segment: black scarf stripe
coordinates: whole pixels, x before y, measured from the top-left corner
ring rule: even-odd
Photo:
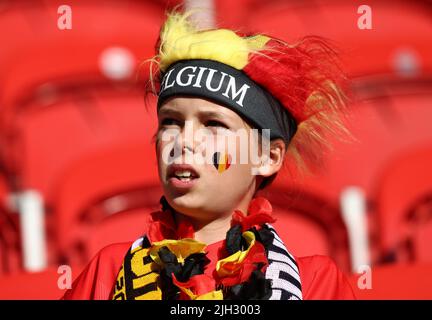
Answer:
[[[288,281],[295,285],[297,288],[301,289],[301,285],[300,282],[289,273],[287,272],[281,271],[280,274],[280,278]]]
[[[124,276],[125,282],[125,287],[126,295],[127,297],[131,296],[135,297],[133,287],[132,278],[125,275],[131,270],[131,259],[133,255],[132,254],[130,250],[129,250],[126,255],[125,259],[124,260],[124,266],[125,278]]]
[[[292,272],[290,272],[298,281],[300,278],[300,276],[297,269],[287,262],[288,261],[289,261],[285,256],[281,258],[277,256],[274,255],[277,253],[273,252],[269,252],[269,256],[268,258],[270,262],[270,260],[273,262],[282,263],[288,267]]]
[[[278,278],[274,279],[273,280],[272,290],[279,290],[283,292],[287,292],[291,295],[295,295],[296,297],[300,297],[302,294],[301,290],[292,283],[286,280]],[[271,298],[270,296],[270,300],[275,300],[275,298],[273,294]]]
[[[288,255],[289,259],[295,264],[296,264],[295,259],[289,254],[285,248],[284,244],[275,239],[275,240],[272,245],[273,245],[283,252]]]
[[[301,300],[298,296],[293,293],[289,293],[285,291],[282,291],[281,296],[281,300],[292,300],[293,297],[297,298],[295,299],[297,300]]]
[[[266,244],[268,262],[268,266],[264,276],[270,283],[270,292],[264,299],[277,300],[302,300],[302,293],[301,282],[297,264],[284,245],[278,238],[277,232],[268,224],[265,225],[271,233],[270,242]],[[156,282],[150,283],[141,288],[132,289],[132,278],[134,278],[131,268],[132,248],[143,247],[148,247],[151,245],[145,236],[135,242],[125,258],[124,264],[125,268],[126,299],[133,299],[146,293],[157,289]],[[149,257],[143,259],[143,263],[150,262]],[[272,259],[277,254],[279,259]],[[279,261],[281,259],[284,261]]]
[[[269,265],[265,276],[272,279],[272,295],[269,299],[273,300],[278,299],[284,300],[291,299],[295,299],[302,300],[302,293],[301,282],[299,274],[298,266],[294,259],[287,250],[277,234],[276,230],[269,224],[266,225],[274,235],[272,243],[268,246],[268,257]],[[280,261],[272,258],[273,254],[271,253],[276,253],[288,258],[282,259],[285,261]]]
[[[283,255],[285,257],[287,257],[286,262],[287,263],[292,265],[293,267],[293,269],[298,270],[298,266],[296,260],[291,257],[288,255],[288,251],[286,249],[284,245],[278,244],[277,245],[273,244],[277,241],[274,241],[271,245],[272,251],[276,252]]]
[[[298,274],[298,266],[294,258],[288,251],[285,246],[283,242],[278,235],[276,231],[271,225],[267,224],[274,235],[273,241],[271,245],[273,250],[288,257],[292,262],[295,267],[294,268],[297,272]]]
[[[275,297],[278,297],[277,301],[278,300],[302,300],[300,297],[293,293],[287,293],[286,291],[278,290],[280,289],[276,289],[274,290],[275,294]]]
[[[291,269],[289,266],[282,262],[276,261],[272,261],[273,267],[272,265],[272,269],[278,270],[278,278],[285,280],[291,283],[295,286],[300,290],[301,290],[301,285],[300,278],[296,278],[290,271]],[[287,276],[290,275],[290,277]]]
[[[283,249],[285,248],[285,247],[282,241],[275,239],[275,240],[274,244],[279,247]],[[295,258],[288,252],[287,251],[288,256],[292,262],[296,264]]]
[[[154,283],[150,283],[146,285],[145,286],[140,288],[134,289],[134,293],[133,293],[135,297],[138,297],[145,294],[150,292],[153,291],[157,290],[157,284],[155,281]]]
[[[294,261],[296,260],[291,259],[288,257],[287,256],[286,250],[283,249],[277,246],[272,246],[272,251],[284,255],[282,256],[287,257],[286,262],[287,263],[292,266],[294,270],[296,270],[297,273],[299,273],[298,271],[298,267],[296,262]]]
[[[279,241],[279,242],[283,244],[283,242],[281,238],[279,236],[277,232],[271,225],[267,224],[269,226],[270,230],[274,232],[275,236],[275,239]]]
[[[271,249],[271,251],[282,255],[285,257],[287,257],[287,255],[286,251],[281,248],[280,248],[276,246],[272,246],[268,249]],[[298,267],[296,263],[290,259],[289,258],[285,260],[287,261],[281,261],[291,266],[294,271],[299,275]],[[278,261],[280,261],[279,259]]]

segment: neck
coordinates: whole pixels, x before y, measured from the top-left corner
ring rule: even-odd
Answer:
[[[218,218],[214,219],[206,220],[200,219],[185,215],[175,211],[175,219],[179,222],[186,220],[191,223],[195,231],[194,234],[194,239],[209,245],[214,243],[225,239],[227,233],[231,226],[231,222],[232,216],[234,209],[224,214],[218,215]],[[237,210],[241,210],[245,215],[247,215],[250,199],[242,203],[236,207]]]
[[[177,222],[185,221],[189,221],[192,225],[194,229],[194,239],[209,245],[222,240],[226,239],[226,234],[229,230],[231,226],[232,215],[235,210],[240,210],[246,215],[248,215],[248,210],[250,202],[254,196],[255,188],[254,184],[250,189],[240,200],[237,205],[223,213],[216,215],[217,218],[205,220],[190,216],[180,213],[173,209],[174,214]],[[199,216],[206,217],[215,216],[213,211],[210,215],[202,214]]]
[[[214,220],[206,221],[199,220],[190,218],[183,215],[178,215],[182,217],[179,219],[189,219],[194,227],[195,233],[194,238],[198,241],[202,242],[208,245],[225,239],[227,231],[230,229],[231,218],[232,214],[220,217]]]

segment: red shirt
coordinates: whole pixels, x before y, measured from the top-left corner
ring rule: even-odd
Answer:
[[[130,248],[133,243],[119,243],[110,245],[101,250],[91,261],[80,275],[74,282],[71,289],[67,290],[63,299],[106,300],[111,299],[114,285],[119,271],[126,253]],[[307,257],[295,257],[299,268],[302,287],[303,299],[313,299],[317,300],[330,299],[355,299],[353,291],[345,276],[338,268],[332,260],[328,257],[315,255]],[[211,261],[204,271],[210,274],[216,263],[221,257],[222,253],[219,250],[223,240],[205,247],[208,252],[207,256]]]

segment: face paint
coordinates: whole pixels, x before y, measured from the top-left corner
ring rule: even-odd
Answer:
[[[220,174],[221,173],[225,171],[230,167],[231,161],[231,156],[228,154],[223,153],[219,152],[215,152],[213,156],[213,164]]]

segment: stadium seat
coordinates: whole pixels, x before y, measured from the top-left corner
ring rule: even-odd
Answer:
[[[14,272],[18,271],[22,269],[21,264],[21,247],[17,217],[15,217],[2,208],[0,206],[0,275]]]
[[[0,54],[0,82],[2,86],[0,98],[0,133],[1,157],[8,172],[21,183],[20,188],[36,188],[46,197],[46,190],[57,173],[67,165],[62,160],[79,158],[85,152],[95,149],[102,144],[127,143],[124,139],[139,139],[141,130],[146,124],[146,114],[143,104],[143,92],[136,90],[137,75],[141,84],[145,84],[148,76],[148,65],[140,63],[154,55],[154,46],[164,14],[164,10],[171,7],[176,2],[131,1],[126,5],[113,1],[94,1],[84,4],[78,1],[69,2],[73,12],[73,26],[71,30],[58,30],[57,25],[57,9],[59,5],[56,1],[45,1],[43,6],[29,2],[4,4],[0,16],[0,30],[13,30],[18,36],[6,33],[2,40],[5,44]],[[45,145],[49,151],[37,152]],[[123,77],[117,77],[123,71]],[[47,162],[47,157],[54,161]],[[37,42],[34,36],[38,33]]]
[[[92,257],[101,249],[109,244],[125,242],[132,242],[142,236],[143,236],[146,224],[146,220],[151,212],[158,210],[156,206],[150,207],[142,207],[135,209],[113,214],[105,218],[94,226],[84,244],[86,257]]]
[[[220,26],[232,28],[242,31],[257,32],[273,35],[289,42],[294,42],[306,35],[312,35],[321,36],[331,40],[339,49],[344,61],[344,66],[351,77],[360,77],[393,74],[410,77],[432,72],[432,50],[428,43],[432,29],[432,24],[429,16],[424,13],[430,9],[430,4],[422,2],[392,1],[381,1],[369,4],[372,11],[372,30],[366,30],[358,28],[357,21],[362,14],[357,13],[361,3],[350,1],[274,1],[242,0],[234,2],[226,0],[216,0],[217,20]],[[398,16],[396,24],[394,16]]]
[[[16,272],[21,270],[21,245],[20,241],[18,216],[16,213],[9,210],[7,205],[8,201],[9,190],[4,177],[0,174],[0,275]]]
[[[0,292],[0,300],[56,300],[62,297],[66,289],[62,287],[65,283],[61,276],[66,274],[62,269],[52,267],[42,272],[32,273],[21,272],[7,275],[0,275],[0,285],[2,289]],[[71,267],[71,278],[72,282],[80,273],[82,269],[81,267]]]
[[[365,287],[367,273],[363,273],[352,275],[349,279],[357,299],[366,300],[397,300],[432,299],[432,265],[424,263],[406,264],[400,264],[380,265],[372,268],[370,274],[370,283],[371,287]]]
[[[148,214],[157,209],[162,192],[158,181],[154,145],[149,142],[156,130],[155,100],[149,99],[147,112],[142,95],[149,70],[142,62],[154,55],[154,46],[166,10],[184,2],[179,0],[69,1],[73,14],[73,29],[61,31],[57,26],[59,1],[55,0],[0,2],[0,168],[13,184],[14,192],[35,189],[42,195],[46,210],[49,269],[39,273],[22,273],[19,216],[6,205],[10,191],[0,176],[0,299],[58,299],[64,292],[57,287],[58,275],[56,267],[60,262],[75,265],[73,278],[98,250],[110,243],[134,240],[142,234]],[[351,269],[347,230],[340,214],[339,203],[341,192],[351,186],[359,187],[366,195],[371,251],[376,252],[372,260],[372,290],[362,290],[357,286],[358,274],[350,278],[359,299],[431,299],[432,225],[432,131],[430,127],[432,95],[432,60],[430,2],[382,1],[371,3],[373,30],[360,30],[357,25],[359,3],[342,1],[309,1],[215,0],[217,25],[243,31],[268,33],[292,42],[305,35],[319,35],[329,39],[340,49],[344,67],[353,79],[350,128],[358,141],[347,144],[334,140],[334,149],[317,168],[317,174],[297,181],[280,173],[271,187],[263,192],[273,205],[276,229],[294,256],[304,256],[317,254],[330,255],[344,272]],[[115,67],[120,58],[122,68]]]
[[[155,43],[167,4],[153,1],[130,1],[126,4],[115,1],[93,1],[85,4],[79,1],[72,1],[68,3],[72,10],[73,24],[71,30],[60,30],[57,26],[57,20],[61,15],[56,13],[60,4],[56,1],[45,1],[44,5],[28,2],[19,3],[9,2],[3,6],[0,22],[0,30],[14,30],[14,33],[3,33],[2,40],[5,44],[0,54],[0,67],[3,71],[0,77],[2,85],[2,109],[11,109],[11,112],[23,102],[33,95],[38,87],[44,84],[80,82],[85,75],[87,81],[99,81],[108,77],[101,66],[104,54],[108,48],[124,48],[131,57],[132,69],[123,80],[134,82],[139,63],[153,56]]]
[[[307,174],[303,176],[286,174],[285,170],[281,172],[274,183],[274,187],[280,188],[286,192],[296,188],[303,192],[316,195],[337,207],[340,200],[340,193],[348,187],[355,186],[364,190],[366,197],[366,204],[371,260],[378,263],[382,258],[382,248],[379,243],[379,228],[374,218],[376,214],[375,198],[377,178],[396,155],[416,146],[426,145],[432,142],[429,120],[432,116],[430,105],[432,101],[430,86],[426,83],[413,82],[380,83],[363,88],[359,100],[353,104],[349,118],[349,127],[356,140],[352,142],[347,143],[331,139],[334,149],[324,157],[324,161],[315,175]],[[426,239],[428,226],[424,224],[416,235]],[[421,243],[427,243],[416,239],[418,249]],[[322,246],[313,250],[322,250]],[[286,224],[293,225],[294,221]]]
[[[329,140],[333,146],[333,150],[325,156],[323,162],[315,175],[307,175],[299,178],[295,176],[292,182],[290,176],[286,177],[288,185],[295,185],[300,184],[302,189],[318,194],[335,202],[339,201],[340,194],[347,186],[356,186],[364,190],[368,200],[372,202],[376,192],[375,188],[378,175],[395,156],[409,149],[430,144],[432,140],[429,120],[432,116],[432,110],[430,106],[432,102],[432,91],[430,86],[424,86],[420,83],[401,82],[400,84],[384,84],[372,83],[358,99],[352,103],[349,117],[348,126],[356,140],[347,143],[333,138]],[[367,209],[372,211],[373,207]]]
[[[336,208],[322,200],[310,195],[297,195],[296,199],[292,197],[288,198],[283,196],[286,192],[271,190],[266,196],[273,204],[273,214],[277,221],[273,225],[292,253],[297,256],[305,256],[318,254],[331,255],[342,268],[349,270],[349,257],[347,237],[346,231]],[[148,214],[158,209],[157,205],[145,204],[144,196],[138,196],[144,193],[148,195],[153,194],[155,199],[163,193],[158,187],[152,190],[135,191],[138,206],[130,205],[133,209],[104,215],[105,218],[92,227],[89,236],[84,245],[88,257],[92,256],[105,246],[111,243],[132,241],[142,236]],[[100,202],[92,208],[87,209],[87,215],[101,215],[94,212],[106,211],[106,200]],[[122,203],[132,202],[126,200],[127,193],[117,200],[124,205],[120,208],[126,206]],[[309,241],[303,241],[305,237]]]
[[[14,34],[4,33],[2,49],[0,53],[0,82],[2,86],[0,97],[0,139],[2,163],[18,189],[36,189],[43,197],[47,208],[48,244],[50,255],[56,256],[55,242],[51,241],[56,233],[50,212],[60,176],[78,160],[90,154],[121,145],[136,144],[148,145],[155,130],[154,114],[145,111],[142,90],[136,90],[137,75],[144,75],[139,84],[144,84],[147,78],[148,68],[140,63],[154,54],[154,46],[165,11],[179,1],[130,1],[127,5],[114,1],[95,1],[84,4],[78,1],[69,2],[73,15],[73,26],[71,30],[58,30],[57,25],[59,3],[55,1],[44,1],[44,3],[20,2],[10,2],[3,4],[0,14],[0,30],[14,30]],[[119,70],[119,59],[123,61]]]
[[[103,88],[97,88],[92,87],[82,88],[79,93],[69,94],[60,98],[54,104],[47,107],[35,101],[33,111],[20,114],[15,124],[15,134],[13,144],[13,151],[10,155],[10,160],[17,168],[16,172],[21,183],[21,188],[38,190],[43,196],[46,202],[50,204],[52,200],[53,185],[61,174],[76,161],[90,154],[113,147],[135,143],[150,145],[152,137],[156,130],[157,122],[152,101],[147,112],[143,99],[142,94],[128,89],[124,90],[110,86]],[[154,152],[154,148],[149,151]]]
[[[429,246],[432,240],[432,172],[430,168],[432,161],[432,144],[421,148],[409,149],[390,160],[382,170],[382,174],[378,177],[376,187],[377,193],[375,198],[377,219],[379,227],[379,236],[383,259],[390,259],[421,262],[432,262],[432,255]]]
[[[337,205],[319,195],[303,190],[295,189],[295,186],[279,181],[273,185],[267,190],[261,192],[272,204],[276,221],[274,225],[280,236],[284,241],[292,253],[297,256],[307,256],[320,254],[332,257],[341,269],[349,272],[351,267],[349,253],[348,234]],[[309,241],[304,241],[305,237]]]
[[[147,112],[143,99],[142,94],[135,91],[108,86],[104,88],[87,87],[79,91],[86,96],[82,97],[75,93],[66,95],[62,97],[52,105],[47,107],[37,101],[32,102],[37,106],[30,112],[22,112],[16,118],[14,139],[10,145],[13,152],[8,154],[10,162],[16,167],[9,173],[20,183],[19,188],[37,190],[43,197],[47,213],[46,217],[48,246],[50,255],[49,259],[50,263],[55,263],[57,255],[56,248],[56,242],[52,241],[55,233],[55,222],[50,210],[54,205],[58,186],[58,182],[71,167],[82,158],[117,147],[134,144],[143,146],[141,151],[151,153],[150,157],[142,156],[149,160],[154,153],[154,148],[151,143],[152,137],[156,130],[157,122],[152,102]],[[140,172],[145,174],[154,163],[148,169],[143,161]]]
[[[151,144],[134,144],[114,147],[79,160],[59,177],[56,185],[55,201],[52,208],[53,228],[56,235],[55,241],[59,249],[62,258],[61,263],[67,262],[76,264],[85,263],[87,258],[84,252],[84,245],[92,226],[103,220],[104,216],[100,214],[101,210],[88,210],[103,200],[136,189],[152,190],[159,186],[154,148]],[[158,205],[161,192],[145,193],[141,194],[150,206]],[[108,209],[104,211],[107,216],[113,209]],[[113,205],[112,201],[107,204]]]

